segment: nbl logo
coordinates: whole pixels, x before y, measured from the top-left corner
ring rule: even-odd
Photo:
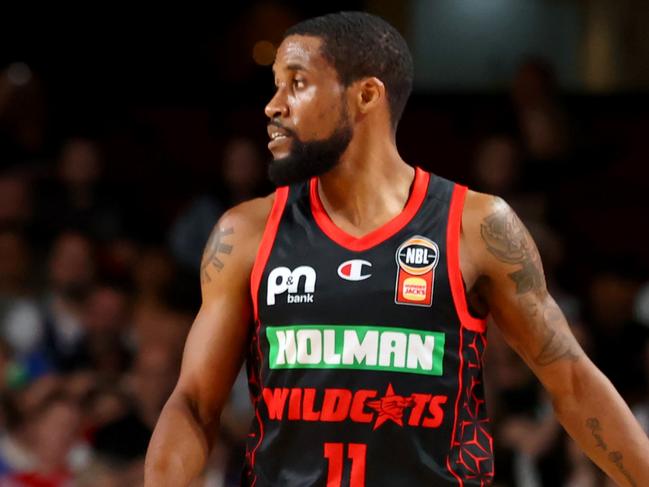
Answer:
[[[438,256],[438,252],[433,242],[427,241],[418,242],[410,240],[400,247],[398,254],[398,262],[401,268],[414,275],[421,275],[431,270],[436,264]]]
[[[434,272],[439,260],[439,250],[436,243],[422,236],[414,236],[402,243],[396,251],[397,271],[397,276],[395,294],[395,303],[400,304],[424,306],[432,306],[432,301],[434,278]]]

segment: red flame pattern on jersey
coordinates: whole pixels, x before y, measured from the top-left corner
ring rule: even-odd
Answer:
[[[490,422],[487,415],[483,391],[482,374],[482,359],[486,344],[486,336],[482,333],[477,333],[467,329],[462,329],[463,342],[469,345],[464,346],[462,351],[465,369],[462,395],[450,457],[450,462],[453,470],[466,480],[480,480],[480,487],[491,485],[494,477],[493,450],[493,439],[490,429]]]

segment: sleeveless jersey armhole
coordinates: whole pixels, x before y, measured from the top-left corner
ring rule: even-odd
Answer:
[[[284,186],[276,189],[274,202],[267,221],[264,230],[257,254],[254,262],[250,277],[251,295],[253,303],[254,318],[255,324],[258,320],[258,296],[261,279],[272,249],[278,229],[281,218],[288,198],[289,190],[289,186]]]
[[[463,327],[476,332],[482,333],[486,331],[486,319],[482,319],[474,317],[469,313],[464,283],[461,275],[459,245],[464,203],[468,187],[457,184],[454,187],[449,210],[449,215],[447,229],[447,262],[451,291],[454,304]]]

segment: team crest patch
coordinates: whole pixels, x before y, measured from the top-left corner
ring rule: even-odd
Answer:
[[[432,303],[435,269],[439,260],[439,249],[436,243],[423,236],[414,236],[402,243],[396,251],[397,273],[395,296],[395,303],[400,304],[431,307]]]

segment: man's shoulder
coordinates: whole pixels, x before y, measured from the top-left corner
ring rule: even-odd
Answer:
[[[226,275],[230,288],[246,289],[248,276],[253,265],[275,197],[272,193],[265,197],[252,199],[239,204],[227,210],[216,223],[204,250],[201,265],[201,280],[204,300],[222,292],[221,281],[213,278],[218,274]]]
[[[260,197],[245,201],[227,210],[220,219],[219,225],[224,228],[234,227],[238,229],[238,234],[247,238],[251,238],[257,236],[261,238],[269,215],[273,206],[275,199],[275,192],[264,197]]]
[[[468,190],[465,198],[461,220],[461,240],[470,250],[474,257],[481,255],[487,257],[485,242],[485,233],[491,234],[495,232],[507,239],[511,230],[511,221],[516,215],[506,201],[495,195]]]
[[[467,190],[465,199],[462,220],[463,226],[470,226],[473,224],[479,224],[486,217],[499,209],[504,209],[509,206],[504,200],[497,196],[472,190]]]

